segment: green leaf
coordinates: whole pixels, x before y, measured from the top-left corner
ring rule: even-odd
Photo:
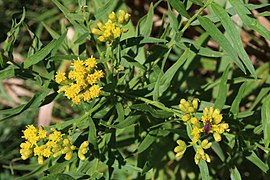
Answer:
[[[83,18],[78,18],[76,15],[78,14],[73,14],[69,12],[67,8],[66,8],[57,0],[52,0],[55,5],[60,9],[65,16],[70,22],[73,26],[74,26],[75,30],[76,31],[82,34],[83,34],[89,31],[87,27],[84,24],[83,26],[83,22],[79,23],[77,23],[76,19],[83,20]]]
[[[157,138],[156,136],[158,132],[158,130],[152,130],[154,131],[150,131],[143,140],[139,146],[137,150],[138,150],[138,153],[142,153],[144,151],[154,143]]]
[[[171,8],[168,2],[168,14],[170,25],[174,31],[174,32],[178,32],[178,28],[179,24],[177,19],[171,10]],[[178,2],[180,2],[179,0]]]
[[[218,143],[214,142],[213,142],[211,147],[213,150],[218,156],[223,163],[225,159],[225,158],[224,154],[222,150],[222,149]]]
[[[53,40],[43,48],[33,55],[29,57],[27,57],[24,63],[24,68],[27,68],[35,64],[36,64],[41,61],[51,52],[55,54],[60,45],[63,41],[65,39],[66,35],[67,32],[66,32],[62,35],[56,40],[55,39]]]
[[[109,13],[114,10],[115,6],[117,3],[117,1],[113,0],[109,0],[111,1],[108,1],[105,5],[98,9],[95,13],[95,18],[98,20],[102,19],[103,17],[108,16]]]
[[[121,103],[117,102],[115,106],[116,107],[118,118],[114,121],[117,122],[122,122],[124,119],[124,109]]]
[[[270,4],[262,3],[264,4],[245,4],[245,8],[246,7],[250,10],[255,10],[260,8],[264,8],[265,7],[270,6]]]
[[[187,48],[184,52],[177,60],[165,73],[161,78],[160,80],[160,84],[159,91],[160,95],[168,89],[171,83],[173,78],[178,71],[180,67],[184,64],[190,55],[190,49]]]
[[[200,175],[201,173],[202,180],[209,180],[210,178],[209,172],[207,164],[204,160],[200,160],[199,164],[198,164],[200,171]]]
[[[202,4],[201,0],[189,0],[192,2],[197,5],[202,6],[203,6],[203,2]]]
[[[128,48],[129,47],[142,45],[152,43],[166,43],[167,41],[167,40],[155,38],[153,37],[143,36],[139,36],[137,37],[133,37],[125,39],[123,39],[120,43],[122,49]]]
[[[37,168],[30,172],[16,179],[17,180],[25,180],[34,179],[35,176],[36,178],[36,176],[41,174],[46,170],[48,169],[49,161],[47,160],[45,160],[44,164],[40,165],[37,164],[36,168],[37,166]]]
[[[261,103],[263,98],[269,93],[270,89],[270,87],[265,87],[261,88],[261,89],[259,93],[256,97],[256,99],[253,103],[249,110],[250,111],[254,109],[259,103]],[[270,84],[270,76],[268,76],[266,82],[264,83],[269,84]]]
[[[61,174],[63,173],[59,174],[51,174],[47,176],[40,178],[40,180],[53,180],[51,179],[58,180],[74,180],[76,179],[71,176],[67,174]]]
[[[187,18],[191,18],[190,17],[187,11],[186,10],[185,6],[184,6],[183,2],[182,2],[178,0],[168,0],[168,1],[171,5],[171,6],[175,8],[178,13]]]
[[[241,180],[241,176],[237,168],[238,167],[233,167],[235,168],[231,168],[230,171],[231,173],[230,178],[233,180]]]
[[[270,33],[265,27],[260,24],[258,20],[254,18],[250,12],[241,1],[237,0],[230,0],[230,2],[237,13],[240,17],[243,22],[249,27],[255,31],[256,31],[261,35],[267,39],[270,40]]]
[[[161,68],[161,70],[158,76],[157,80],[155,84],[154,89],[152,93],[153,93],[153,99],[154,101],[158,101],[159,96],[161,95],[159,91],[161,82],[161,78],[163,75],[163,71],[165,64],[172,49],[170,48],[168,52],[167,51],[163,58]]]
[[[230,111],[234,116],[235,120],[238,116],[240,105],[240,103],[243,97],[246,87],[247,83],[246,82],[242,84],[238,92],[238,93],[235,98],[231,106]]]
[[[158,118],[167,118],[173,116],[173,113],[162,110],[157,110],[150,106],[151,105],[145,104],[133,104],[133,105],[129,107],[132,109],[133,109],[144,112],[149,112],[153,117]]]
[[[0,80],[2,80],[16,76],[15,75],[15,71],[14,67],[10,66],[8,66],[8,67],[0,71]]]
[[[230,57],[238,66],[246,75],[246,71],[242,63],[238,58],[237,54],[235,50],[228,40],[220,31],[209,19],[205,17],[200,17],[199,15],[198,19],[203,28],[205,29],[214,40],[220,44],[220,45]]]
[[[233,47],[235,48],[244,64],[252,75],[255,77],[256,77],[255,69],[250,61],[249,57],[244,49],[240,35],[236,28],[236,26],[231,19],[227,13],[222,7],[215,3],[212,3],[211,7],[220,20],[223,26],[228,34],[228,36],[231,40]]]
[[[7,116],[1,119],[0,118],[0,122],[11,118],[18,115],[22,113],[30,108],[38,108],[42,103],[48,94],[51,90],[46,88],[45,89],[46,85],[44,85],[44,90],[43,90],[38,93],[25,104],[19,106],[11,109],[5,110],[0,110],[0,114],[8,114]]]
[[[129,116],[123,121],[118,124],[110,126],[112,127],[122,129],[134,124],[141,118],[141,115],[131,115]]]
[[[154,12],[153,4],[151,2],[150,8],[149,6],[148,14],[142,18],[141,19],[138,23],[138,28],[137,26],[138,30],[137,28],[138,32],[138,35],[149,36],[150,36],[150,35],[152,31],[153,20]]]
[[[264,141],[265,147],[268,147],[270,142],[270,95],[268,95],[264,100],[261,111],[262,122],[264,135]]]
[[[221,78],[221,81],[219,86],[218,95],[214,105],[214,108],[218,108],[216,109],[222,110],[225,104],[227,96],[228,89],[227,86],[228,75],[230,67],[230,64],[229,64],[223,74]]]
[[[270,16],[270,12],[269,11],[267,12],[258,13],[256,16]]]
[[[92,145],[93,143],[94,149],[97,149],[98,145],[97,144],[97,140],[96,127],[94,122],[92,118],[90,116],[88,117],[89,123],[89,132],[88,137],[89,143],[90,141]]]
[[[256,154],[253,150],[252,153],[250,156],[246,157],[247,159],[253,163],[265,173],[269,170],[269,169],[268,165],[263,162]]]

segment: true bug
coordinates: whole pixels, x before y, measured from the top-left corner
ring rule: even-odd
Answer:
[[[204,133],[206,136],[209,132],[211,127],[211,124],[209,120],[207,120],[204,125]]]

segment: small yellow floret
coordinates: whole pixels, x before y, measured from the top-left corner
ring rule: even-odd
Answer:
[[[56,74],[55,79],[55,81],[59,84],[67,79],[65,75],[65,72],[61,72],[59,70]]]

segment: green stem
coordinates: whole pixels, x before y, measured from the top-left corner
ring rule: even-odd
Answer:
[[[150,104],[159,108],[168,112],[170,112],[174,114],[174,116],[181,117],[182,117],[182,115],[174,110],[165,106],[161,103],[157,101],[153,101],[146,98],[140,97],[135,98],[142,101],[143,101],[147,104]]]
[[[105,103],[106,99],[107,98],[102,98],[98,104],[92,108],[87,112],[79,118],[78,117],[78,121],[77,119],[76,121],[73,125],[74,128],[72,129],[75,130],[77,126],[77,124],[78,124],[84,119],[86,118],[91,114],[98,109]]]
[[[185,31],[190,25],[197,17],[208,5],[212,3],[213,0],[208,0],[204,5],[204,6],[199,9],[188,21],[181,31],[182,35]]]
[[[256,142],[255,143],[256,147],[257,147],[263,150],[264,151],[270,151],[270,148],[265,147]]]

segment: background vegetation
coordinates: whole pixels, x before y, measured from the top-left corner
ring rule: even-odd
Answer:
[[[270,36],[269,5],[267,0],[215,0],[153,1],[77,0],[62,0],[22,1],[0,0],[1,49],[0,62],[0,179],[20,178],[25,179],[51,178],[86,179],[196,179],[200,178],[209,179],[267,179],[269,175],[270,110],[270,97],[269,52]],[[213,162],[198,167],[194,162],[195,149],[188,148],[182,159],[176,159],[173,150],[178,139],[190,142],[184,123],[174,113],[180,113],[178,107],[180,98],[200,98],[199,114],[204,107],[214,106],[222,110],[223,118],[230,125],[230,132],[225,134],[222,142],[214,144],[209,153]],[[89,139],[91,156],[87,161],[72,160],[64,162],[61,158],[56,161],[49,160],[43,165],[38,165],[35,157],[24,161],[20,157],[19,148],[21,141],[22,131],[26,125],[32,124],[53,127],[66,132],[71,128],[75,128],[79,131],[73,135],[78,139]],[[79,58],[84,59],[93,55],[100,59],[100,66],[103,70],[110,66],[103,81],[103,94],[92,102],[75,105],[61,94],[57,94],[58,86],[53,79],[57,70],[67,70],[70,65],[70,60]],[[100,43],[90,32],[98,21],[107,19],[108,13],[123,9],[131,14],[131,21],[125,26],[129,30],[110,46]]]

